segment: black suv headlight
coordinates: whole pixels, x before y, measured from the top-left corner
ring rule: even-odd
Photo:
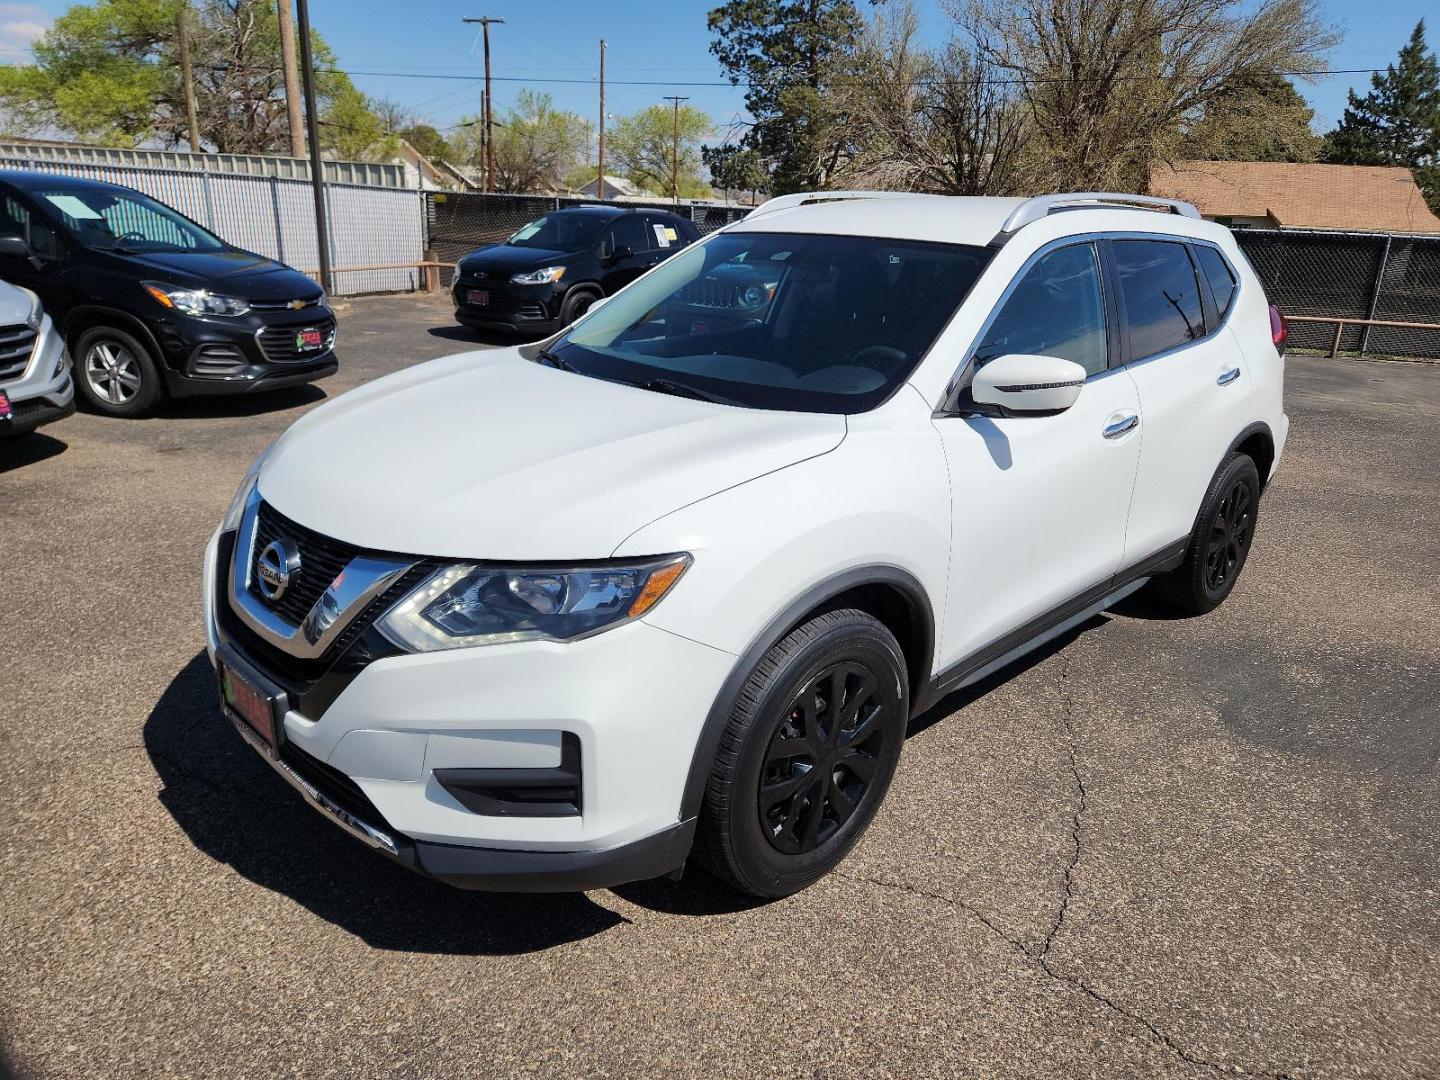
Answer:
[[[163,306],[196,316],[224,316],[229,317],[242,316],[250,311],[250,303],[244,299],[211,293],[206,290],[193,290],[153,283],[144,283],[145,290]]]

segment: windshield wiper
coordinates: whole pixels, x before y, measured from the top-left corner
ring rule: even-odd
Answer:
[[[722,404],[734,404],[734,400],[689,385],[662,378],[648,380],[639,380],[626,383],[629,385],[656,392]]]
[[[542,349],[538,352],[536,362],[561,370],[574,373],[579,373],[578,369],[572,364],[547,349]]]

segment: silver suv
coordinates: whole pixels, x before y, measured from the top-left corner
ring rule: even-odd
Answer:
[[[0,437],[23,434],[75,412],[71,366],[64,342],[33,291],[0,282]]]

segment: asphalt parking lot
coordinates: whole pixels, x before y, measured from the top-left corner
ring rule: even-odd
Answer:
[[[790,900],[751,906],[700,876],[573,896],[498,896],[452,891],[384,862],[313,813],[245,747],[217,709],[200,626],[200,554],[249,460],[307,407],[394,368],[470,347],[442,301],[376,297],[341,315],[342,372],[316,387],[255,399],[182,404],[141,423],[78,415],[0,453],[0,1029],[23,1076],[996,1076],[1440,1077],[1440,367],[1290,359],[1291,446],[1262,508],[1258,541],[1234,598],[1211,617],[1180,621],[1133,600],[1025,663],[947,701],[914,725],[894,789],[865,841],[837,874]]]

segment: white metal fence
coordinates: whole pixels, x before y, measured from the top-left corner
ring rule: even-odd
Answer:
[[[308,182],[294,179],[26,158],[6,154],[0,147],[0,170],[28,169],[89,178],[133,187],[180,211],[235,246],[275,259],[315,276],[319,265],[312,189]],[[330,226],[329,243],[335,293],[343,295],[418,289],[422,273],[412,265],[398,269],[350,270],[346,267],[420,263],[423,257],[425,220],[423,199],[413,190],[327,182],[325,186]]]

